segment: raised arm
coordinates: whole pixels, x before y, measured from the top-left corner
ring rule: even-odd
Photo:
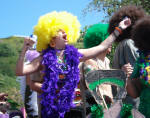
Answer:
[[[38,70],[38,68],[39,68],[42,57],[39,56],[39,57],[34,60],[29,64],[28,65],[24,65],[24,60],[26,51],[32,46],[34,42],[31,40],[29,39],[31,38],[25,38],[24,41],[24,43],[21,54],[20,55],[16,65],[16,75],[19,76],[20,76],[32,73]]]
[[[126,86],[126,90],[129,95],[134,98],[136,98],[140,96],[140,89],[142,88],[138,89],[140,86],[140,82],[136,79],[137,80],[133,80],[129,78],[128,77],[127,81],[126,85],[127,84]],[[137,88],[136,84],[139,85]],[[135,84],[135,82],[136,82],[136,83]]]
[[[99,45],[88,49],[79,49],[79,51],[82,55],[83,53],[83,57],[79,60],[81,61],[84,61],[91,58],[95,57],[104,51],[112,45],[112,44],[119,35],[120,35],[122,29],[123,30],[127,28],[127,27],[131,25],[131,22],[129,18],[127,18],[122,21],[120,23],[118,27],[120,28],[116,29],[115,29],[113,33],[109,35],[110,36]]]

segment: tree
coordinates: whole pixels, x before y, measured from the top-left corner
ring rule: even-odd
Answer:
[[[9,38],[1,39],[0,40],[0,74],[6,75],[9,76],[15,76],[15,71],[16,63],[17,59],[22,47],[23,43],[23,39],[19,37],[7,37]]]
[[[150,0],[91,0],[85,9],[83,9],[83,14],[88,14],[86,13],[95,11],[98,12],[102,11],[107,14],[106,15],[105,18],[106,16],[106,18],[112,15],[112,13],[113,13],[121,7],[126,5],[130,5],[133,4],[131,5],[141,6],[149,15],[150,13]]]
[[[87,30],[90,26],[91,25],[88,26],[87,24],[80,32],[80,38],[79,36],[78,42],[82,42],[85,34]]]

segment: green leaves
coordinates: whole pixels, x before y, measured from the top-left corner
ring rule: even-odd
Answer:
[[[17,110],[17,107],[19,107],[19,104],[13,100],[11,99],[7,99],[7,102],[10,104],[11,108],[9,109],[13,110]]]
[[[0,74],[11,76],[15,76],[15,72],[14,74],[15,70],[16,64],[17,59],[22,47],[23,41],[23,39],[16,37],[8,37],[10,38],[0,39]]]
[[[16,55],[16,52],[12,46],[7,43],[0,43],[0,57],[7,57],[11,56]]]
[[[102,12],[106,13],[106,17],[103,18],[106,18],[110,16],[121,7],[127,5],[135,5],[143,7],[148,14],[150,14],[150,0],[91,0],[85,9],[83,9],[82,13],[85,15],[90,12],[97,11],[95,12],[99,12],[104,11]]]

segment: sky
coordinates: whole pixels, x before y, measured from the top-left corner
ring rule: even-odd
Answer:
[[[23,35],[28,36],[33,33],[33,28],[37,23],[40,16],[45,14],[49,12],[56,11],[66,11],[71,13],[76,16],[81,24],[81,30],[84,26],[88,25],[91,25],[100,22],[103,18],[104,14],[102,13],[97,13],[91,12],[93,13],[88,13],[85,17],[82,15],[82,11],[87,5],[91,0],[0,0],[0,38],[4,38],[15,35]]]

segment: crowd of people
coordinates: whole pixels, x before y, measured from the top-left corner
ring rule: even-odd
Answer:
[[[127,78],[126,83],[126,88],[127,94],[126,98],[122,100],[123,103],[130,104],[142,114],[146,118],[150,118],[150,104],[149,100],[150,78],[150,49],[149,44],[150,22],[150,18],[141,7],[131,5],[129,6],[125,6],[119,9],[110,19],[109,24],[103,24],[99,23],[91,26],[87,30],[83,40],[84,49],[78,49],[69,44],[76,43],[80,35],[80,24],[77,17],[67,12],[51,12],[40,17],[38,22],[34,29],[33,34],[37,36],[37,42],[28,37],[24,39],[24,44],[16,65],[16,75],[20,77],[22,82],[21,87],[23,92],[22,94],[27,118],[86,118],[84,117],[94,118],[90,109],[93,104],[97,104],[95,99],[84,82],[84,86],[86,89],[85,93],[86,101],[82,99],[81,87],[83,87],[83,82],[81,85],[81,78],[93,70],[110,70],[110,60],[106,57],[111,51],[113,41],[118,44],[113,57],[112,68],[115,69],[122,69],[126,75]],[[112,106],[114,104],[113,97],[113,92],[115,91],[115,87],[110,84],[103,84],[98,87],[98,89],[104,97],[105,103],[99,104],[105,109]],[[4,94],[0,94],[0,100],[4,99],[6,95]],[[82,108],[83,101],[86,107],[87,108]],[[31,47],[35,47],[36,43],[36,49]],[[99,115],[103,117],[103,114]]]

